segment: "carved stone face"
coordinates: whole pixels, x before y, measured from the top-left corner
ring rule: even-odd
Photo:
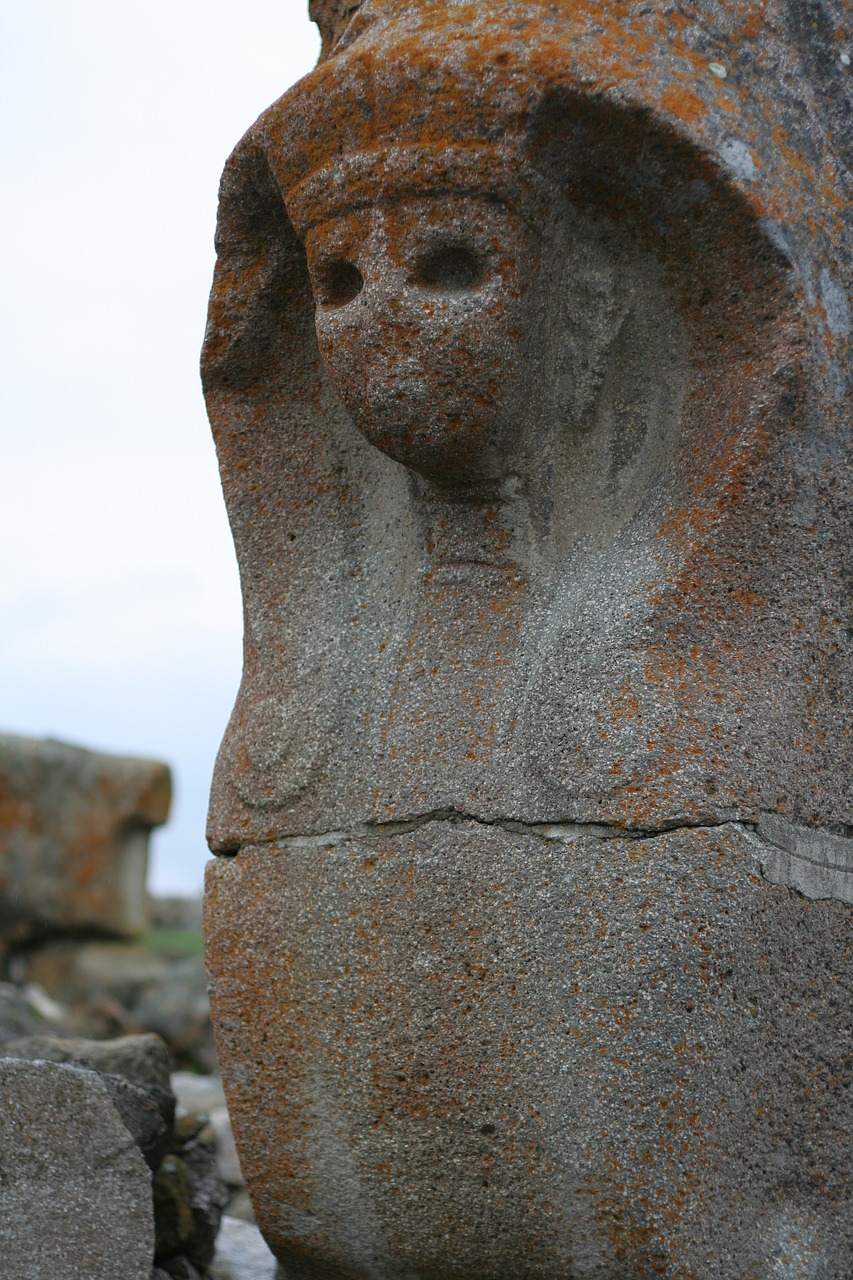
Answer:
[[[320,351],[333,384],[358,429],[381,451],[433,480],[453,485],[498,477],[502,472],[509,434],[516,421],[524,326],[521,313],[530,261],[522,225],[503,204],[485,198],[421,197],[356,210],[312,229],[305,242],[316,305],[315,321]]]

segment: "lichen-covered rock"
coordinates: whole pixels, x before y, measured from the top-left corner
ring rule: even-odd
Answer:
[[[555,1280],[770,1280],[782,1274],[848,1280],[853,1273],[849,1018],[853,884],[853,626],[853,412],[852,15],[843,0],[680,0],[316,0],[324,42],[321,63],[250,128],[224,171],[203,377],[244,588],[244,677],[217,763],[210,808],[207,952],[219,1054],[240,1156],[260,1225],[291,1280]]]
[[[97,1073],[70,1066],[43,1062],[3,1060],[0,1065],[0,1272],[11,1280],[39,1280],[46,1276],[81,1280],[150,1280],[154,1241],[150,1172]]]
[[[0,945],[22,942],[58,931],[94,930],[113,935],[139,935],[147,928],[146,877],[149,830],[167,820],[171,790],[169,769],[161,763],[94,752],[53,740],[39,740],[4,734],[0,736]]]

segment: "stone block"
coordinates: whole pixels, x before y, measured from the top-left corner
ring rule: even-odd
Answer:
[[[147,1150],[158,1150],[162,1132],[145,1100],[152,1104],[169,1135],[175,1116],[175,1098],[170,1085],[170,1059],[165,1043],[156,1035],[131,1035],[105,1041],[37,1034],[0,1044],[0,1058],[69,1064],[87,1067],[101,1074],[108,1088],[123,1095],[125,1102],[113,1095],[114,1103],[131,1130],[140,1139],[139,1146]],[[131,1092],[121,1089],[122,1081],[130,1086]]]
[[[0,1274],[13,1280],[42,1280],[46,1275],[79,1280],[151,1280],[154,1240],[150,1171],[96,1073],[53,1063],[4,1060],[0,1066]]]
[[[167,819],[171,790],[169,768],[160,762],[107,755],[52,740],[41,740],[0,734],[0,942],[19,943],[58,932],[87,930],[115,936],[142,935],[147,927],[146,879],[149,831]]]
[[[290,1278],[429,1275],[551,1280],[556,1276],[695,1276],[707,1280],[774,1275],[766,1260],[783,1240],[806,1242],[821,1276],[845,1280],[853,1253],[849,1108],[849,909],[835,901],[812,902],[770,884],[760,874],[764,845],[737,825],[644,838],[552,831],[547,835],[436,820],[409,833],[246,849],[235,859],[209,865],[208,929],[228,962],[214,963],[214,1000],[235,1135],[259,1225]]]

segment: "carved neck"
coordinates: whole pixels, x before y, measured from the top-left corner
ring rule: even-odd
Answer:
[[[414,487],[426,554],[427,572],[430,581],[457,582],[475,589],[479,583],[486,589],[492,589],[496,573],[504,583],[509,576],[521,583],[526,579],[528,568],[518,554],[527,539],[517,537],[519,521],[524,522],[524,504],[516,493],[496,484],[491,490],[463,491],[442,490],[415,476]]]

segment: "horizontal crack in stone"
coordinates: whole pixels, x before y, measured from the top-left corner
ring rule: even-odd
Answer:
[[[487,818],[450,808],[429,811],[409,817],[380,822],[366,822],[344,829],[300,833],[247,841],[244,847],[262,847],[273,844],[285,847],[311,847],[369,837],[407,834],[432,824],[445,823],[456,826],[472,825],[490,828],[497,827],[513,834],[533,835],[546,841],[569,843],[582,836],[597,836],[603,839],[623,839],[638,840],[655,839],[662,835],[688,831],[712,830],[728,826],[751,828],[751,824],[732,819],[691,823],[675,822],[655,828],[628,827],[613,823],[544,821],[532,822],[506,817]],[[225,851],[217,856],[230,857],[239,853],[239,849]]]
[[[389,821],[360,823],[346,830],[301,833],[246,842],[243,848],[261,848],[273,845],[293,849],[338,845],[361,839],[404,835],[434,824],[499,828],[513,834],[531,835],[547,843],[571,844],[582,836],[635,841],[653,840],[668,834],[706,831],[732,827],[742,831],[755,847],[757,869],[769,883],[790,888],[811,899],[831,899],[853,905],[853,838],[793,823],[775,814],[761,814],[758,823],[734,819],[690,823],[674,822],[651,828],[630,828],[613,823],[573,822],[532,822],[506,817],[486,818],[451,808],[443,808]],[[221,859],[238,856],[240,848],[217,854]]]

